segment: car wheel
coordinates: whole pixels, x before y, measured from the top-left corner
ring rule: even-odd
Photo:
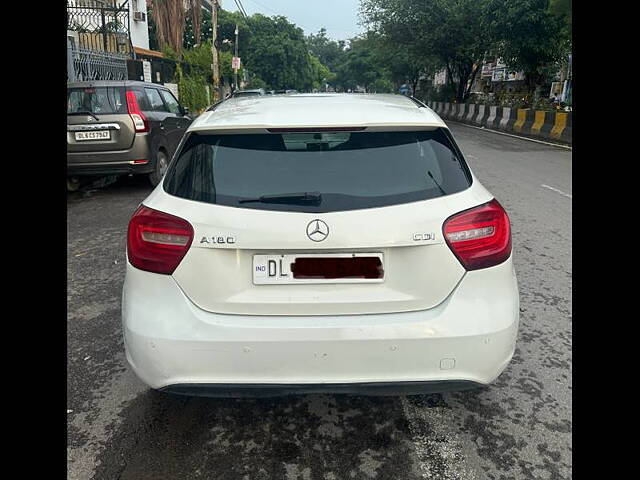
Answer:
[[[80,182],[78,178],[74,177],[70,178],[67,178],[67,191],[72,192],[73,192],[77,191],[80,187]]]
[[[160,182],[168,167],[169,161],[167,154],[164,150],[159,150],[156,155],[156,161],[154,171],[149,174],[149,180],[153,187],[157,186]]]

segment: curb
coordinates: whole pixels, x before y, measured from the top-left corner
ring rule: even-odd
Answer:
[[[496,119],[499,115],[498,112],[498,108],[500,107],[495,106],[491,106],[489,109],[489,115],[486,120],[485,125],[485,127],[491,129],[491,128],[495,128],[496,124]]]
[[[552,146],[572,151],[572,146],[568,145],[561,144],[549,142],[528,137],[521,136],[490,129],[484,127],[480,127],[461,122],[451,121],[451,122],[467,127],[481,130],[497,134],[516,138],[533,142]]]

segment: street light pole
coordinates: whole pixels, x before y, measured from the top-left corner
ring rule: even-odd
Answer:
[[[238,25],[236,22],[235,31],[235,56],[237,59],[238,55],[238,35],[239,31],[238,29]],[[235,89],[239,89],[238,80],[238,68],[234,68],[235,82]]]
[[[213,80],[214,102],[218,101],[220,98],[219,72],[217,42],[217,18],[218,0],[213,0],[212,5],[212,70]]]

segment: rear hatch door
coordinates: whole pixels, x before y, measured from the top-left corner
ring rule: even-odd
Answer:
[[[149,207],[181,217],[193,224],[195,236],[191,247],[172,276],[189,299],[201,308],[210,312],[255,315],[328,315],[385,313],[429,309],[444,301],[466,273],[443,239],[442,225],[450,215],[491,200],[491,194],[475,183],[450,136],[441,129],[413,132],[353,132],[250,135],[190,135],[166,176],[163,189],[157,189],[144,203]]]
[[[135,137],[134,124],[128,113],[124,86],[88,86],[68,89],[67,142],[68,153],[116,151],[129,149],[132,145]]]

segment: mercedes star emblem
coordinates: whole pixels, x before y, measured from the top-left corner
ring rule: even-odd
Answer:
[[[327,238],[329,232],[329,228],[325,222],[319,219],[315,219],[310,222],[307,226],[306,232],[308,237],[314,242],[318,242],[322,241]]]

